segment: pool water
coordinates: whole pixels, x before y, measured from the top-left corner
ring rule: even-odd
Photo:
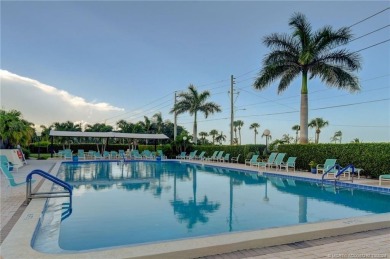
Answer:
[[[315,183],[275,177],[263,177],[252,171],[244,171],[218,167],[170,161],[162,162],[118,162],[62,163],[58,176],[74,186],[72,214],[61,221],[61,207],[65,199],[50,199],[47,203],[41,222],[36,231],[32,246],[37,250],[49,252],[80,251],[141,244],[215,235],[238,231],[246,231],[346,218],[373,214],[390,212],[390,196],[384,194],[353,189],[336,189],[332,186],[322,188]],[[58,245],[58,249],[54,249],[52,244]]]

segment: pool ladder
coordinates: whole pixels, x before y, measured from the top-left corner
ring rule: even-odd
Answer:
[[[69,184],[54,176],[48,173],[38,169],[32,171],[27,175],[26,180],[27,184],[26,185],[26,199],[25,203],[28,204],[31,199],[40,198],[52,198],[69,197],[69,203],[63,203],[62,207],[65,211],[62,214],[62,220],[70,216],[72,212],[72,193],[73,187]],[[39,175],[48,180],[64,188],[64,190],[62,191],[43,192],[39,192],[33,193],[32,190],[32,176],[36,174]]]
[[[355,172],[355,168],[353,164],[350,164],[343,168],[338,164],[335,164],[335,165],[328,169],[322,176],[321,184],[324,185],[324,179],[325,175],[326,175],[334,169],[336,169],[339,171],[335,174],[335,178],[333,179],[328,179],[330,180],[334,180],[334,185],[336,189],[337,181],[340,181],[340,178],[341,174],[342,174],[350,168],[352,169],[350,173],[351,175],[351,181],[353,184],[353,179]]]

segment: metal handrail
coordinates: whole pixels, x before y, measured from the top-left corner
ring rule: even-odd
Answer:
[[[351,174],[352,174],[351,178],[351,182],[353,183],[353,179],[355,172],[355,168],[353,164],[350,164],[343,168],[338,164],[335,164],[335,165],[328,169],[322,176],[322,180],[321,182],[323,186],[323,184],[325,175],[327,174],[334,169],[337,169],[338,171],[336,175],[335,173],[335,187],[336,185],[337,180],[339,180],[341,174],[343,174],[347,169],[352,168]]]
[[[70,199],[70,204],[72,204],[72,193],[73,187],[69,184],[54,176],[48,173],[38,169],[31,171],[26,177],[26,183],[27,181],[26,190],[26,203],[32,199],[35,198],[48,198],[65,197],[69,197]],[[64,188],[67,191],[48,192],[34,193],[33,194],[31,190],[32,176],[35,174],[39,175],[41,176]]]

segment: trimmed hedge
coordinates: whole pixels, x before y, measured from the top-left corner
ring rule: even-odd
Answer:
[[[309,162],[313,160],[319,164],[323,164],[327,158],[335,158],[340,166],[345,166],[351,163],[357,168],[363,168],[364,170],[362,174],[371,177],[377,178],[382,174],[390,174],[390,143],[351,143],[347,144],[310,144],[304,145],[294,144],[278,145],[278,152],[287,153],[285,157],[293,156],[297,157],[296,163],[296,167],[301,170],[309,170]]]

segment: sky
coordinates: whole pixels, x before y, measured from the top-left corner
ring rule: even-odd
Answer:
[[[253,88],[253,83],[261,67],[263,58],[271,50],[262,43],[265,36],[275,33],[292,33],[287,22],[295,12],[303,13],[311,24],[314,31],[325,26],[331,26],[335,29],[350,27],[355,39],[346,46],[350,51],[357,51],[362,57],[362,69],[356,72],[361,84],[361,92],[351,94],[346,91],[328,87],[318,79],[308,81],[309,95],[309,120],[319,117],[329,122],[328,126],[321,130],[320,143],[328,143],[336,131],[343,132],[342,142],[347,143],[356,138],[363,142],[390,142],[390,1],[151,1],[1,1],[1,66],[0,70],[1,88],[1,109],[8,110],[15,109],[21,111],[25,119],[35,124],[48,126],[55,122],[64,122],[68,120],[85,124],[106,123],[114,126],[121,119],[135,123],[160,111],[164,120],[174,121],[171,112],[174,102],[174,94],[188,90],[189,83],[195,85],[199,92],[208,90],[211,94],[209,100],[220,105],[223,112],[212,114],[206,119],[203,114],[198,114],[198,132],[216,129],[226,135],[228,145],[230,138],[230,76],[234,75],[234,119],[244,121],[241,144],[254,144],[254,132],[248,128],[253,123],[260,123],[257,143],[266,143],[261,134],[265,129],[269,129],[273,140],[282,138],[284,134],[296,137],[292,127],[299,123],[301,77],[296,78],[284,93],[277,94],[277,81],[262,91]],[[192,133],[193,117],[187,113],[178,116],[178,123]],[[314,140],[314,129],[309,129],[309,140]]]

